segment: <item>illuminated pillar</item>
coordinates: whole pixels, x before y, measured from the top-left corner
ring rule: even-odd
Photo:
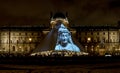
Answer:
[[[110,36],[109,27],[108,30],[108,45],[107,52],[110,47],[110,42],[111,44],[110,40]]]
[[[9,28],[9,34],[8,32],[9,40],[9,55],[10,53],[10,44],[11,46],[10,42],[10,37],[11,39],[10,35],[11,37],[10,32],[10,25]]]

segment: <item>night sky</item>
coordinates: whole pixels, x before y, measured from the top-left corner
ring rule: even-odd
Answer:
[[[45,24],[49,24],[50,18],[50,12],[54,12],[52,13],[59,12],[68,13],[68,18],[70,22],[70,24],[83,25],[92,24],[96,25],[101,24],[110,24],[115,25],[120,19],[120,0],[1,0],[0,3],[0,24],[1,26],[5,26],[9,24],[12,25],[36,25]]]

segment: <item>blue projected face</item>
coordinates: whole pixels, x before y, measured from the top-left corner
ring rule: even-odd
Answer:
[[[72,41],[72,39],[69,31],[62,23],[61,26],[58,30],[58,34],[57,43],[55,47],[55,50],[66,50],[73,51],[80,52],[80,50]]]
[[[59,36],[59,40],[60,39],[62,44],[67,44],[69,39],[69,34],[67,33],[63,33]]]

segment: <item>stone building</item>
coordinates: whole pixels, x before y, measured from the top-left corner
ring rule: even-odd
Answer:
[[[109,54],[107,53],[112,54],[119,55],[120,51],[120,45],[119,47],[120,43],[120,38],[119,40],[120,36],[120,29],[119,25],[81,25],[79,26],[70,26],[75,29],[76,29],[76,37],[78,40],[83,46],[86,52],[88,52],[92,54],[96,54],[100,55]]]
[[[76,37],[74,38],[77,39],[82,46],[85,52],[87,52],[91,54],[100,55],[105,55],[107,53],[115,55],[120,55],[120,29],[119,25],[87,25],[71,26],[70,24],[70,28],[69,28],[72,34],[72,37]],[[51,29],[51,27],[49,26],[18,26],[14,27],[10,26],[12,27],[0,27],[0,52],[3,53],[20,53],[24,54],[25,53],[29,53],[33,51],[39,45],[40,45],[41,40],[46,36]]]
[[[0,27],[0,52],[3,53],[11,53],[9,54],[14,53],[29,53],[37,47],[37,46],[41,41],[41,40],[43,37],[44,36],[42,30],[46,27],[42,27],[38,26],[37,27],[29,26],[25,27],[27,26],[23,27],[25,26],[22,27],[18,26],[16,27]]]

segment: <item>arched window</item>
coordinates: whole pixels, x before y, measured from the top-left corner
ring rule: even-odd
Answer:
[[[17,41],[17,45],[19,43],[18,39]]]
[[[12,50],[15,51],[15,46],[12,46]]]

